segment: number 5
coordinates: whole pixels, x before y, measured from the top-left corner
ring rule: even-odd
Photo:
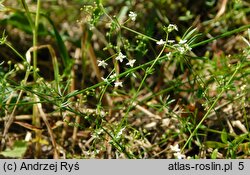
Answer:
[[[239,170],[243,170],[244,168],[244,162],[239,162],[238,168]]]

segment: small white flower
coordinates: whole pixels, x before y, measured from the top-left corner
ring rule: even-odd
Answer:
[[[116,81],[114,84],[115,84],[115,87],[120,87],[118,86],[123,87],[122,83],[124,82],[122,82]]]
[[[185,48],[181,46],[177,47],[177,50],[182,54],[186,53],[185,52]]]
[[[167,43],[174,43],[176,41],[174,40],[168,40]]]
[[[120,51],[118,55],[115,59],[121,62],[123,62],[123,59],[127,57],[124,55],[123,55]]]
[[[131,11],[130,11],[128,16],[129,16],[132,21],[135,21],[137,16],[137,14]]]
[[[133,67],[136,60],[134,59],[130,60],[129,61],[126,65],[130,65],[128,66]]]
[[[111,75],[110,78],[112,79],[116,77],[116,73],[115,73]]]
[[[188,41],[186,40],[182,40],[182,38],[179,42],[179,44],[184,44]]]
[[[178,31],[178,30],[177,26],[173,24],[169,24],[167,28],[167,30],[169,33],[173,31],[174,30]]]
[[[179,145],[177,144],[174,146],[170,145],[170,147],[171,151],[176,152],[180,152]]]
[[[192,49],[186,42],[184,45],[185,50],[187,51],[191,51]]]
[[[98,65],[99,67],[102,66],[103,68],[107,68],[106,67],[108,64],[103,60],[99,61],[101,60],[96,60],[98,61]]]
[[[156,42],[157,45],[162,45],[166,43],[166,41],[163,41],[161,38],[161,40]]]
[[[174,156],[178,159],[185,159],[183,158],[187,157],[179,152],[176,152],[175,154],[174,152]]]

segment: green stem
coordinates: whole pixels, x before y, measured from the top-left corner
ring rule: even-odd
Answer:
[[[147,69],[146,70],[145,74],[135,94],[131,101],[131,102],[123,118],[123,119],[120,124],[120,129],[124,124],[125,123],[126,125],[127,121],[128,114],[131,109],[134,105],[134,101],[135,102],[140,90],[141,90],[142,86],[144,83],[149,74],[151,74],[151,72],[156,63],[158,62],[161,57],[161,56],[165,49],[166,45],[165,43],[162,49],[158,55],[155,60],[154,59],[150,67]],[[168,38],[168,35],[167,36]]]
[[[189,47],[193,48],[209,43],[212,41],[217,39],[226,37],[232,35],[236,33],[238,33],[247,29],[250,28],[250,25],[246,25],[244,26],[243,26],[239,28],[229,31],[215,37],[208,39],[192,45]]]
[[[38,0],[37,3],[37,7],[35,19],[35,24],[33,21],[31,15],[31,11],[30,13],[27,3],[24,1],[26,0],[21,0],[23,7],[27,16],[27,18],[32,29],[33,39],[33,74],[34,82],[36,82],[37,78],[37,42],[39,22],[40,8],[41,4],[41,0]],[[35,93],[33,98],[34,100],[33,111],[32,122],[34,125],[39,127],[40,125],[40,119],[38,116],[38,107],[36,103],[37,101],[37,100]],[[40,155],[40,143],[38,142],[37,141],[35,149],[36,154],[35,156],[37,159]],[[40,140],[40,134],[38,133],[36,133],[37,140]]]
[[[191,45],[192,48],[194,48],[208,43],[219,38],[223,38],[233,34],[241,32],[246,29],[249,28],[250,28],[250,25],[246,25],[239,28],[225,33],[210,39]],[[152,64],[155,60],[152,60],[148,62],[138,66],[130,69],[122,73],[121,73],[117,76],[118,78],[123,77],[130,73],[134,72],[139,69],[141,69],[147,66]],[[73,95],[68,96],[68,98],[70,98],[74,96],[85,92],[98,87],[102,85],[106,84],[106,82],[101,82],[92,86],[77,92]],[[158,61],[161,61],[167,58],[166,54],[158,59]],[[138,33],[136,31],[130,30],[128,30],[134,33]],[[152,39],[155,41],[158,41],[154,39]],[[142,34],[138,32],[140,35]],[[113,79],[109,79],[109,81],[111,80]],[[124,29],[126,28],[127,30],[126,26]],[[144,34],[141,35],[144,36]]]
[[[16,56],[19,56],[23,61],[27,61],[26,60],[14,47],[8,42],[4,43],[12,50],[18,55]]]
[[[32,29],[33,30],[34,30],[34,26],[35,27],[32,19],[31,14],[27,5],[25,1],[26,0],[21,0],[21,4],[22,4],[27,16],[28,21]]]
[[[129,31],[142,36],[151,40],[155,42],[159,41],[155,39],[146,35],[136,31],[125,26],[122,26],[120,27]]]
[[[33,31],[33,47],[36,48],[37,46],[38,29],[39,25],[39,17],[40,11],[41,1],[39,0],[37,2],[37,8],[35,21],[35,25]],[[34,75],[34,81],[36,81],[37,77],[36,72],[37,74],[37,49],[34,49],[33,54],[33,62],[34,72],[33,77]]]
[[[151,65],[156,60],[152,60],[148,62],[143,64],[136,67],[131,68],[128,70],[124,72],[120,73],[120,74],[113,78],[108,79],[109,82],[114,82],[112,81],[117,79],[115,78],[120,78],[125,76],[131,73],[136,71],[137,70],[144,68],[147,66]],[[81,94],[96,88],[103,85],[107,84],[107,82],[103,81],[101,82],[96,84],[92,86],[88,87],[84,89],[74,93],[75,94],[66,95],[66,98],[70,98],[75,96],[79,94]],[[163,60],[167,58],[167,56],[166,55],[161,57],[157,60],[159,61]]]
[[[183,152],[185,148],[196,133],[198,129],[199,129],[201,125],[208,116],[210,113],[214,108],[216,104],[221,97],[222,95],[225,91],[228,86],[231,82],[234,77],[240,68],[241,66],[241,64],[239,64],[236,68],[234,72],[226,84],[217,97],[206,113],[202,119],[195,128],[182,148],[181,152]]]
[[[40,9],[41,1],[39,0],[37,2],[37,8],[35,20],[35,25],[33,31],[33,47],[35,48],[33,52],[33,68],[34,66],[33,74],[34,82],[36,82],[37,78],[37,45],[38,35],[39,19]],[[40,127],[40,118],[38,114],[39,113],[38,104],[35,103],[33,106],[33,112],[32,121],[35,126]],[[38,158],[40,157],[41,151],[41,145],[38,141],[36,144],[35,150],[36,149],[35,153],[36,153],[35,157]],[[37,140],[40,140],[41,138],[41,134],[40,132],[36,132],[36,136]],[[34,95],[34,102],[38,102],[38,99],[36,95]]]

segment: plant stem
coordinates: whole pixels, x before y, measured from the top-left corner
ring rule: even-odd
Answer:
[[[247,29],[250,28],[250,25],[245,25],[241,27],[230,31],[224,33],[215,37],[208,39],[192,45],[189,47],[193,48],[209,43],[212,41],[217,39],[226,37],[232,35],[236,33],[238,33]]]
[[[39,23],[39,19],[40,7],[41,1],[39,0],[37,2],[37,8],[35,20],[35,24],[33,30],[33,47],[36,48],[37,46],[38,29]],[[34,102],[35,102],[33,106],[33,111],[32,122],[35,126],[40,127],[40,118],[38,113],[39,113],[37,101],[37,97],[38,96],[34,95]],[[37,78],[37,49],[34,49],[33,54],[33,68],[34,66],[33,74],[34,82],[36,82]],[[36,132],[36,138],[38,141],[35,148],[36,149],[35,153],[35,157],[38,158],[40,157],[41,143],[40,145],[39,141],[41,138],[41,134],[38,132]]]
[[[195,128],[189,137],[184,145],[181,150],[181,152],[183,152],[185,148],[196,133],[198,129],[199,129],[201,125],[208,116],[213,109],[216,104],[221,97],[223,93],[224,93],[228,86],[231,82],[234,77],[240,68],[241,66],[241,64],[239,64],[236,68],[234,72],[230,78],[227,82],[226,84],[217,97],[206,113],[204,116]]]
[[[35,24],[33,30],[33,46],[34,48],[37,47],[37,42],[38,38],[37,40],[38,35],[39,19],[40,10],[41,2],[42,1],[38,0],[37,3],[37,8],[35,20]],[[37,77],[36,72],[37,74],[37,50],[36,48],[33,52],[33,62],[34,72],[33,77],[34,75],[34,81],[36,81]]]
[[[146,35],[131,29],[125,26],[122,26],[120,27],[129,31],[142,36],[155,42],[159,41],[155,39]]]
[[[24,1],[26,0],[21,0],[22,5],[25,10],[27,17],[28,20],[32,29],[33,37],[33,49],[34,47],[33,54],[33,74],[34,82],[36,82],[37,78],[37,48],[36,50],[37,44],[38,31],[39,23],[39,18],[41,2],[40,0],[37,1],[37,7],[35,21],[35,25],[33,22],[30,11],[29,10],[26,2]],[[39,127],[40,125],[40,119],[38,113],[38,108],[36,102],[36,95],[34,95],[33,100],[34,100],[33,111],[32,122],[35,126]],[[38,158],[40,154],[40,146],[39,142],[40,138],[40,134],[36,133],[36,138],[38,141],[36,144],[36,153],[35,157]]]

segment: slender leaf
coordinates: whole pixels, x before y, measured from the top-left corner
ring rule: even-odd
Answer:
[[[228,135],[225,129],[224,128],[221,134],[221,140],[223,143],[227,143],[228,141]]]
[[[222,142],[210,141],[206,141],[205,144],[207,147],[214,148],[223,148],[228,147],[228,144],[220,143]]]
[[[54,23],[49,17],[45,15],[45,16],[53,28],[53,29],[55,36],[57,44],[59,48],[61,57],[62,57],[63,63],[63,64],[66,69],[65,71],[68,72],[70,69],[72,65],[72,60],[70,58],[67,50],[63,40],[58,31],[56,28],[55,24]]]

